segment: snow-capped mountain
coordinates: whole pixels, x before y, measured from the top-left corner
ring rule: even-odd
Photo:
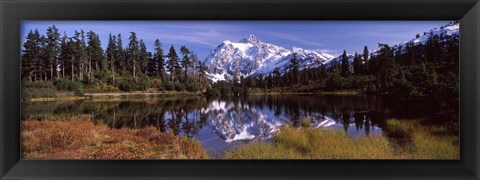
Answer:
[[[272,44],[264,42],[252,35],[250,35],[237,42],[232,42],[228,40],[224,41],[208,55],[204,62],[207,68],[207,73],[211,80],[215,82],[219,80],[232,80],[236,75],[238,79],[241,76],[247,77],[253,75],[267,75],[277,69],[283,74],[288,69],[290,62],[294,55],[299,61],[300,69],[321,64],[331,60],[334,56],[315,50],[307,50],[295,47],[288,49]]]
[[[460,32],[459,31],[459,23],[457,22],[452,22],[448,24],[439,28],[434,28],[422,34],[418,34],[415,38],[398,44],[396,45],[391,45],[392,49],[396,50],[400,48],[404,54],[406,51],[407,44],[411,43],[414,45],[425,45],[429,39],[433,36],[437,35],[438,37],[438,41],[444,42],[452,38],[456,38],[458,40]],[[342,59],[340,54],[340,56],[334,58],[327,62],[326,61],[326,66],[329,67],[334,64],[337,63],[341,63]],[[347,54],[349,62],[352,63],[353,61],[354,56],[351,54]],[[376,54],[378,53],[378,49],[372,49],[374,50],[370,50],[370,54]],[[363,58],[362,54],[360,54],[364,52],[359,52],[360,58],[364,59]]]
[[[232,80],[235,76],[239,79],[240,76],[248,77],[254,75],[265,76],[278,69],[282,74],[288,71],[290,65],[290,61],[295,54],[299,62],[299,69],[310,68],[314,68],[319,67],[322,63],[328,67],[336,63],[341,63],[341,55],[336,57],[326,53],[321,52],[317,50],[307,50],[296,47],[289,49],[272,44],[264,42],[252,35],[250,35],[237,42],[232,42],[228,40],[224,41],[209,54],[203,62],[207,69],[207,76],[214,82],[221,80]],[[391,46],[395,49],[401,48],[405,51],[407,43],[412,43],[415,45],[425,45],[428,39],[433,36],[437,35],[439,41],[446,41],[452,38],[459,38],[459,22],[453,22],[439,28],[434,28],[417,36],[413,39]],[[348,53],[349,62],[353,61],[352,51]],[[371,50],[370,53],[376,54],[379,50]],[[360,54],[364,52],[359,52]]]
[[[273,133],[280,130],[281,126],[290,121],[291,117],[283,113],[277,116],[274,111],[268,110],[268,108],[263,108],[251,106],[237,102],[229,102],[217,100],[212,102],[201,111],[206,114],[208,118],[207,124],[209,128],[225,142],[230,143],[237,141],[249,141],[257,139],[267,139],[272,137]],[[304,117],[311,119],[311,126],[317,128],[343,129],[345,125],[340,122],[335,120],[330,114],[312,113]],[[354,121],[349,121],[349,126],[354,126],[356,125]],[[378,129],[378,127],[372,127],[372,129]]]
[[[401,48],[403,52],[404,52],[407,46],[407,44],[411,43],[414,45],[426,45],[427,41],[434,36],[437,36],[439,42],[445,42],[452,38],[455,38],[458,43],[459,34],[460,36],[459,27],[459,23],[457,22],[453,22],[439,28],[434,28],[420,35],[419,33],[414,39],[393,46],[394,49]]]

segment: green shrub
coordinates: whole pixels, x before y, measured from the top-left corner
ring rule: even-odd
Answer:
[[[103,82],[97,82],[97,83],[88,87],[85,91],[88,92],[117,92],[119,89],[117,87],[107,84]]]
[[[75,91],[73,92],[77,95],[83,95],[83,85],[79,82],[66,79],[61,79],[53,81],[55,86],[56,86],[57,90],[64,91]]]
[[[28,88],[22,88],[21,95],[21,102],[30,102],[32,97],[33,97],[31,93]]]
[[[164,88],[161,80],[157,78],[153,78],[152,80],[151,78],[151,87],[153,88],[157,88],[161,90]]]
[[[173,83],[169,82],[165,82],[164,85],[165,90],[167,90],[171,91],[175,90],[175,85]]]
[[[212,88],[210,90],[209,88],[206,92],[206,95],[210,97],[215,97],[220,95],[220,91],[218,89]]]
[[[50,81],[42,81],[30,82],[26,80],[23,80],[22,83],[23,87],[28,88],[49,88],[54,89],[55,87],[55,85]]]
[[[188,83],[186,87],[187,89],[187,91],[194,92],[200,91],[199,90],[199,85],[200,87],[199,83],[193,82],[189,83]]]
[[[234,86],[232,89],[233,89],[233,94],[236,95],[243,95],[244,93],[244,88],[242,88],[238,86]]]
[[[225,87],[227,86],[223,87],[220,87],[220,94],[223,95],[227,95],[232,94],[231,88],[229,87]]]
[[[180,91],[185,91],[186,87],[183,83],[176,83],[175,86],[175,90]]]
[[[26,100],[26,98],[40,98],[51,97],[55,97],[57,96],[57,92],[55,88],[23,88],[22,91],[23,91],[22,95],[22,99]]]

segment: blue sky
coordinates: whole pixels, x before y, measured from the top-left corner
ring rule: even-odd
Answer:
[[[121,33],[124,46],[128,46],[128,39],[131,31],[136,32],[138,39],[143,39],[146,44],[148,51],[152,51],[155,39],[160,39],[165,50],[173,44],[177,51],[181,45],[185,45],[196,53],[203,60],[208,54],[212,50],[225,40],[236,42],[252,33],[264,42],[275,44],[286,48],[299,47],[318,50],[334,55],[340,55],[344,49],[349,53],[362,52],[365,45],[372,49],[376,49],[379,43],[386,43],[392,45],[400,43],[414,38],[416,34],[420,34],[433,28],[446,25],[450,21],[22,21],[21,26],[21,38],[23,43],[27,34],[30,30],[38,29],[40,33],[44,34],[49,26],[55,25],[62,34],[66,33],[69,37],[73,35],[75,30],[93,31],[99,34],[104,49],[108,42],[108,35]]]

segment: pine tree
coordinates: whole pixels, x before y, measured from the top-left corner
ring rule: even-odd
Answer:
[[[48,65],[49,61],[47,57],[47,52],[48,54],[47,47],[47,39],[43,34],[39,39],[39,60],[37,65],[38,69],[38,75],[39,73],[40,80],[47,80],[47,76],[49,67]]]
[[[191,53],[189,49],[184,46],[181,46],[180,50],[183,56],[182,63],[183,68],[185,69],[184,74],[185,72],[184,76],[185,82],[188,82],[188,69],[191,64],[190,56],[190,52]]]
[[[190,58],[192,62],[193,74],[193,79],[196,79],[197,75],[198,68],[199,68],[197,64],[199,63],[199,60],[196,54],[192,52]]]
[[[290,65],[291,73],[293,84],[298,84],[300,80],[299,67],[299,63],[297,57],[296,58],[297,54],[295,53],[294,52],[292,59],[290,60],[291,64]]]
[[[206,79],[206,69],[204,64],[202,63],[200,63],[199,68],[200,73],[199,76],[200,83],[204,83],[205,77]]]
[[[273,72],[274,81],[274,85],[277,89],[281,84],[281,80],[282,82],[281,78],[281,74],[278,68],[276,68]]]
[[[395,52],[394,59],[396,60],[394,60],[396,64],[406,65],[405,64],[405,62],[403,57],[402,48],[400,45],[399,47],[398,47],[394,50]]]
[[[169,51],[169,52],[167,56],[169,60],[168,64],[167,65],[168,70],[169,68],[170,76],[170,81],[172,82],[174,81],[176,72],[175,71],[178,65],[177,63],[178,61],[178,57],[176,52],[172,44]]]
[[[69,55],[69,63],[68,63],[70,66],[69,71],[71,80],[74,80],[75,78],[75,68],[77,63],[75,59],[75,55],[76,51],[74,38],[70,38],[67,44],[67,55]]]
[[[47,79],[53,80],[54,74],[59,78],[59,74],[57,70],[58,63],[57,60],[58,60],[59,48],[60,34],[58,33],[58,29],[54,26],[47,28],[47,36],[46,43],[47,45],[45,51],[45,58],[47,58],[48,62],[47,61],[47,66],[49,66],[49,78]]]
[[[128,53],[128,64],[131,68],[133,78],[136,80],[136,68],[139,57],[139,46],[135,32],[131,32],[131,35],[129,39],[130,40],[129,44]]]
[[[266,84],[267,88],[272,88],[273,86],[273,77],[271,72],[267,77],[266,80],[267,81]]]
[[[342,55],[342,59],[341,68],[342,66],[341,73],[342,77],[346,77],[349,76],[350,72],[349,68],[349,64],[348,57],[345,50],[344,51]]]
[[[39,50],[38,43],[38,39],[39,37],[30,30],[26,38],[26,40],[23,46],[24,47],[22,58],[21,69],[22,67],[22,78],[28,78],[31,83],[35,79],[31,76],[34,76],[36,65],[36,61],[38,61]]]
[[[35,47],[37,47],[33,50],[32,50],[35,55],[32,63],[33,63],[34,68],[33,73],[32,73],[34,77],[34,81],[36,81],[39,79],[42,79],[37,75],[40,75],[41,71],[41,66],[40,68],[41,62],[41,43],[40,34],[36,28],[33,37],[35,40]],[[36,78],[38,77],[38,79]]]
[[[161,41],[160,43],[159,39],[156,39],[154,44],[155,48],[154,47],[155,51],[154,58],[156,60],[157,68],[157,75],[162,81],[166,80],[164,78],[165,69],[164,68],[165,63],[164,54],[164,50],[163,52]]]
[[[148,57],[148,55],[147,51],[146,46],[143,40],[141,39],[139,43],[140,43],[140,51],[139,58],[140,70],[143,74],[147,74]]]
[[[59,60],[60,70],[62,74],[62,78],[65,78],[65,71],[68,64],[70,60],[69,50],[67,38],[66,34],[64,34],[63,38],[62,36],[62,41],[60,47],[60,51]]]
[[[117,46],[116,53],[116,58],[117,62],[116,65],[117,69],[121,70],[123,72],[127,71],[126,66],[127,68],[126,57],[126,53],[123,47],[122,38],[121,39],[121,34],[118,34],[117,37],[116,48]]]
[[[110,66],[110,69],[112,73],[112,84],[115,84],[115,73],[116,59],[118,55],[116,54],[117,50],[116,43],[116,36],[114,35],[109,34],[109,41],[107,47],[106,53],[107,57],[107,62]]]
[[[84,80],[84,74],[88,73],[86,70],[86,66],[88,59],[88,49],[85,40],[85,34],[83,30],[81,30],[80,35],[81,39],[79,41],[77,38],[76,44],[75,57],[76,55],[79,62],[78,63],[80,66],[79,74],[80,76],[80,80]],[[91,82],[91,74],[89,74],[89,79]],[[90,71],[91,73],[91,68]]]
[[[416,62],[415,57],[415,48],[413,42],[408,42],[406,45],[406,51],[407,49],[406,56],[406,60],[405,58],[406,65],[411,65],[415,63]]]
[[[365,74],[368,73],[369,73],[369,54],[368,47],[366,46],[364,47],[363,58],[364,70]]]
[[[72,63],[70,65],[71,71],[70,69],[71,74],[71,78],[72,82],[76,77],[82,80],[83,64],[79,58],[79,53],[81,52],[80,48],[80,44],[83,38],[81,40],[80,34],[81,33],[76,30],[75,29],[74,35],[71,39],[72,42],[71,45],[72,48],[70,53],[72,60],[71,58]],[[78,74],[78,76],[76,76],[75,72],[79,73]]]
[[[152,53],[150,52],[148,52],[148,63],[147,68],[148,66],[147,71],[148,73],[147,74],[148,76],[152,77],[156,76],[157,72],[156,72],[157,70],[156,66],[156,61]]]
[[[91,82],[93,77],[91,73],[92,73],[92,63],[94,64],[94,68],[96,73],[98,73],[103,74],[103,73],[106,69],[107,64],[101,46],[99,37],[92,31],[91,31],[87,33],[88,41],[88,45],[87,49],[89,60],[90,60],[89,65],[89,81]]]
[[[386,44],[379,44],[379,48],[381,49],[380,60],[381,83],[381,87],[382,87],[386,90],[392,87],[394,79],[393,78],[394,74],[397,74],[394,59],[393,53],[390,47]]]
[[[355,52],[353,64],[354,70],[354,74],[357,76],[361,75],[362,71],[362,68],[361,57],[356,53]]]

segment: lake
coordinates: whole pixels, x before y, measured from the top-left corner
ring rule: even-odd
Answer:
[[[242,144],[263,140],[269,140],[274,132],[279,130],[283,124],[287,124],[302,127],[302,119],[309,118],[311,127],[334,129],[345,132],[349,137],[385,135],[395,143],[401,145],[405,143],[406,138],[390,132],[384,120],[391,118],[402,119],[426,119],[423,125],[452,124],[457,126],[453,131],[458,131],[458,104],[431,99],[419,98],[407,100],[384,96],[372,95],[256,95],[255,96],[210,98],[200,97],[174,98],[170,97],[150,98],[133,98],[106,100],[93,100],[40,102],[26,103],[22,104],[22,119],[47,117],[53,114],[60,116],[81,115],[90,116],[94,123],[104,123],[113,128],[141,128],[154,125],[159,131],[178,134],[198,139],[211,158],[221,157],[228,150]]]

